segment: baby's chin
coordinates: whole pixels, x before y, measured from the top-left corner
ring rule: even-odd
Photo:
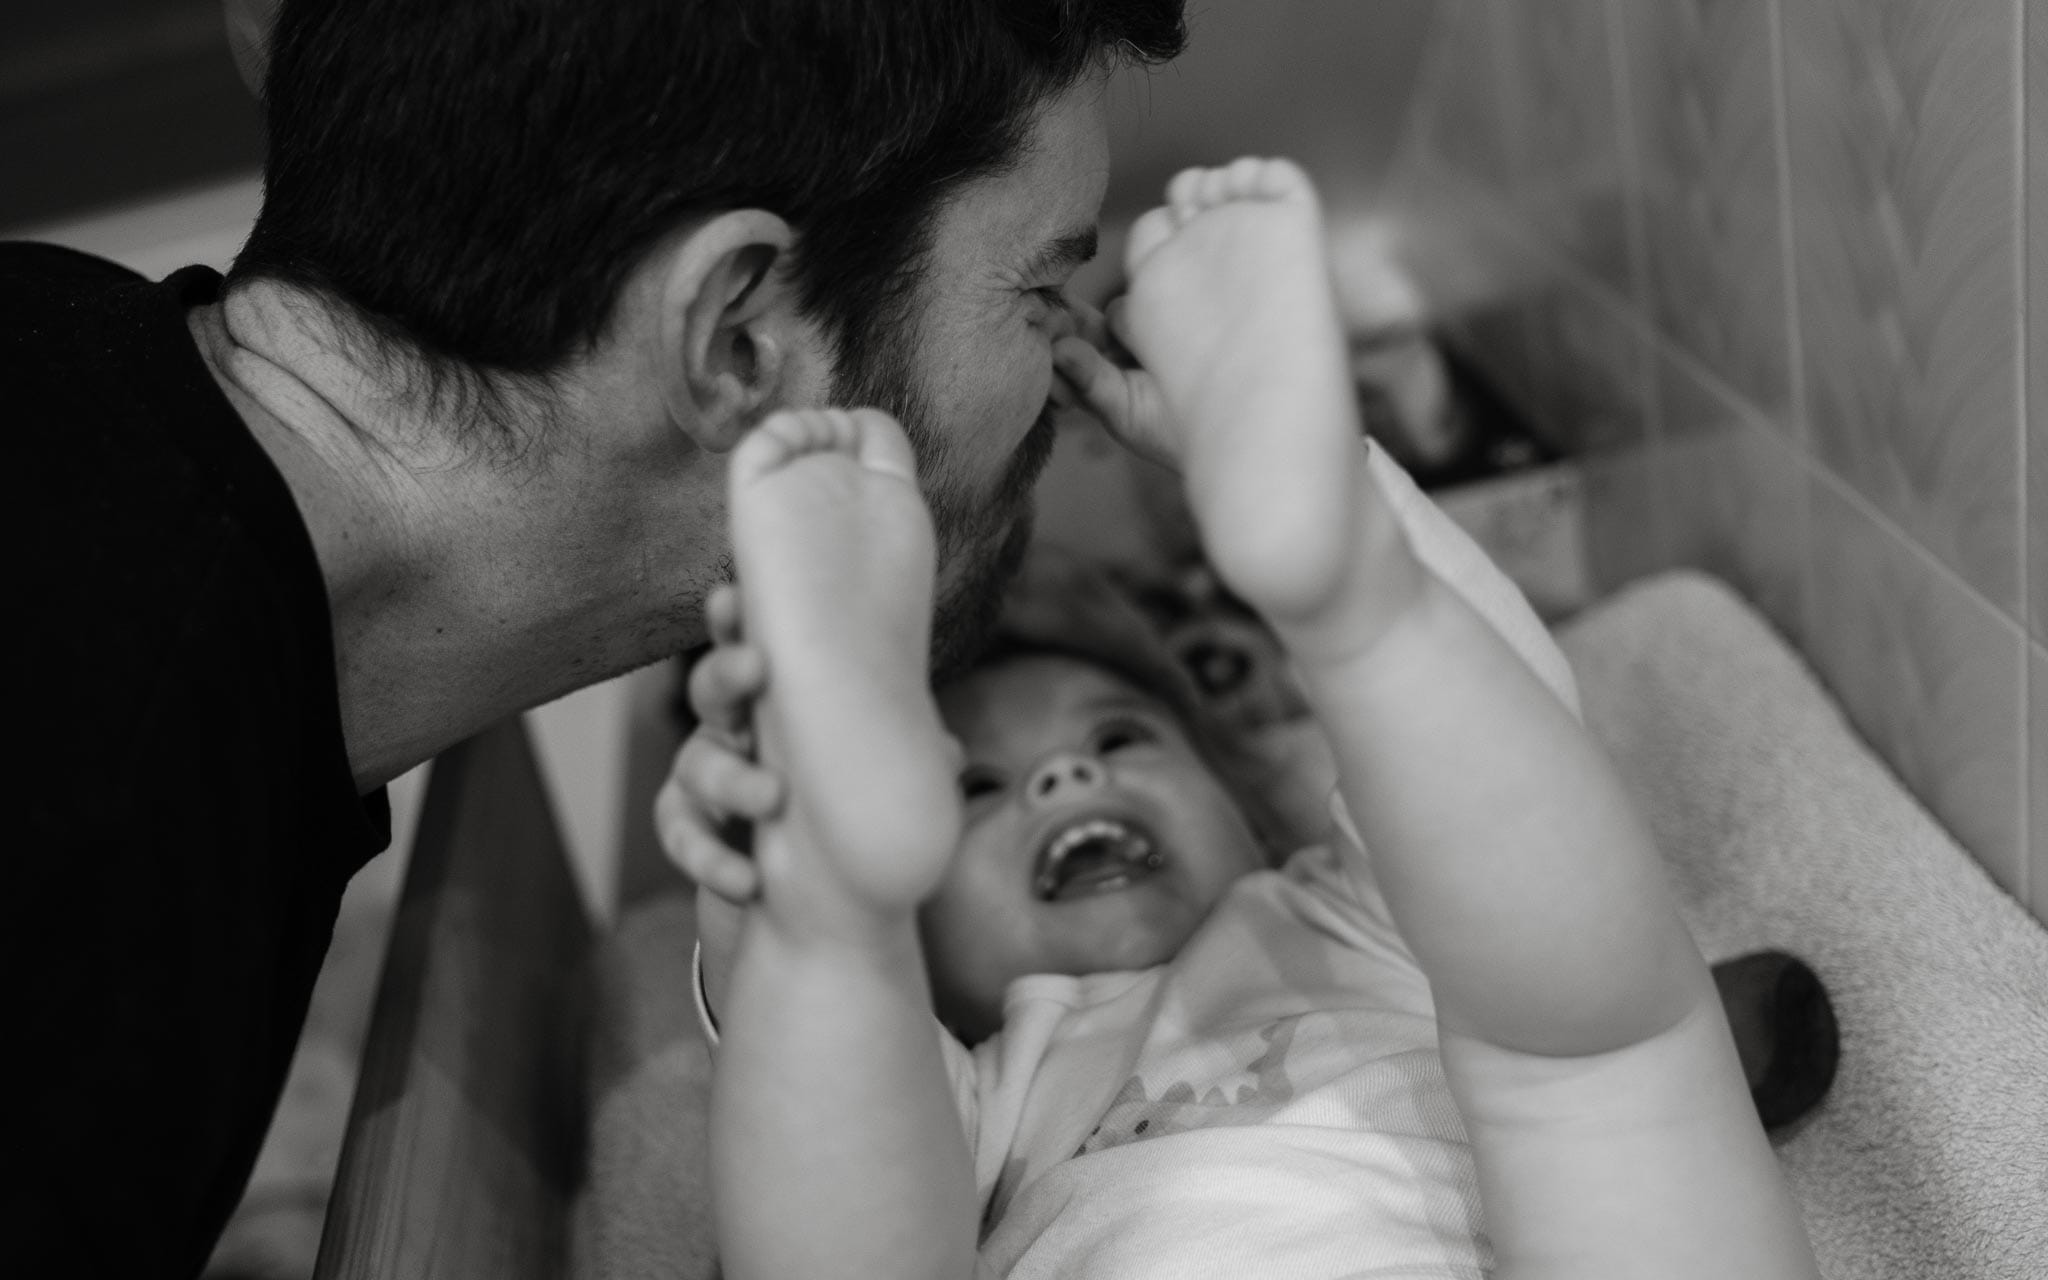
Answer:
[[[1111,972],[1141,970],[1165,963],[1177,955],[1210,912],[1215,903],[1191,901],[1184,897],[1150,892],[1143,886],[1105,897],[1104,906],[1119,910],[1122,917],[1109,927],[1095,929],[1082,949],[1086,960],[1067,967],[1068,972]]]
[[[1200,922],[1196,921],[1180,929],[1134,928],[1112,942],[1096,940],[1061,959],[1029,967],[1026,975],[1061,974],[1082,978],[1094,975],[1144,971],[1173,959]],[[1009,981],[1004,982],[1000,991],[936,993],[939,1017],[949,1031],[970,1048],[1001,1029]]]

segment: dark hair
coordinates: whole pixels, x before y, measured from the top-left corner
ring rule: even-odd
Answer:
[[[657,239],[696,213],[762,207],[788,220],[800,236],[793,266],[802,306],[834,336],[842,366],[859,367],[905,318],[935,212],[962,183],[1013,162],[1035,106],[1101,65],[1167,60],[1185,43],[1181,0],[286,0],[273,33],[265,91],[268,133],[264,205],[232,278],[274,278],[341,302],[373,341],[412,355],[429,377],[481,392],[479,372],[541,380],[600,338],[626,274]]]

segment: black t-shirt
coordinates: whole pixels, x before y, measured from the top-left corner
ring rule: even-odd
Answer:
[[[13,1274],[189,1276],[199,1272],[246,1183],[281,1088],[348,878],[390,839],[384,794],[357,796],[342,737],[328,602],[314,547],[286,484],[211,379],[186,326],[185,309],[216,298],[221,277],[194,267],[155,285],[117,266],[64,249],[0,244],[0,417],[19,586],[11,616],[28,639],[11,666],[28,708],[12,767],[27,831],[8,842],[9,885],[0,898],[11,997],[0,1020],[12,1059],[3,1150],[13,1174],[0,1244]]]

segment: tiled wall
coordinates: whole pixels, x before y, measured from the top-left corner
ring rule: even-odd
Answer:
[[[1606,586],[1670,563],[1703,566],[1734,582],[1799,646],[1866,738],[2000,883],[2048,921],[2048,0],[1443,0],[1419,76],[1388,196],[1410,260],[1453,320],[1453,335],[1547,428],[1588,457],[1594,570]]]

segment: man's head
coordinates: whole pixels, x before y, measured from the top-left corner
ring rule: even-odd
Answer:
[[[286,1],[275,28],[265,89],[269,142],[264,209],[233,276],[276,279],[334,302],[376,352],[394,356],[448,424],[481,452],[531,453],[550,415],[504,412],[508,388],[546,406],[564,373],[622,335],[623,300],[644,284],[659,346],[645,377],[691,444],[717,454],[769,408],[811,396],[882,405],[910,426],[943,540],[942,600],[960,603],[1014,534],[1048,432],[1036,431],[1050,381],[1049,343],[1065,319],[1050,295],[1088,246],[1106,167],[1098,88],[1112,64],[1172,57],[1184,40],[1180,0],[617,0],[522,0],[493,4],[432,0]]]

